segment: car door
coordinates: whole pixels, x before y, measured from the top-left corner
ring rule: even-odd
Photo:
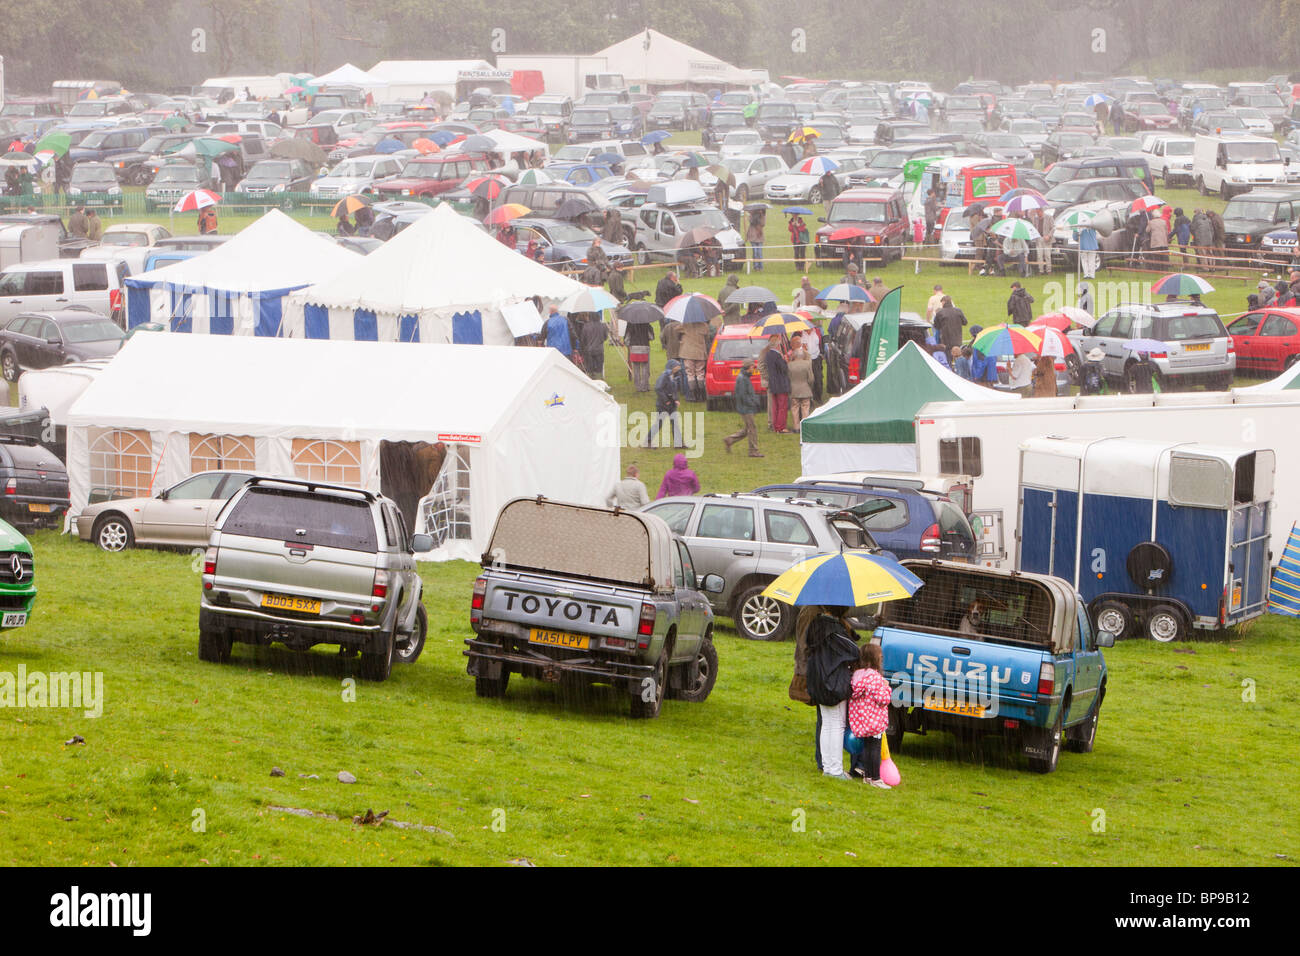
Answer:
[[[63,338],[56,324],[49,319],[41,318],[28,323],[27,330],[30,346],[30,358],[24,365],[29,368],[41,369],[63,364]]]
[[[698,652],[707,616],[708,602],[699,590],[692,559],[688,550],[681,541],[675,539],[672,543],[673,554],[674,592],[679,611],[677,638],[673,656],[674,660],[694,659]]]
[[[721,574],[727,585],[722,594],[712,596],[714,608],[726,608],[736,583],[759,566],[761,556],[754,505],[742,502],[703,502],[699,507],[689,534],[682,535],[694,560],[696,573],[701,576],[711,573]]]
[[[1289,366],[1289,361],[1297,352],[1297,326],[1293,320],[1281,314],[1270,313],[1257,334],[1258,355],[1261,366],[1270,371],[1280,371]]]
[[[793,509],[786,510],[767,506],[763,513],[763,538],[761,546],[761,557],[764,568],[778,573],[818,552],[817,540],[808,523],[809,514]]]
[[[24,310],[24,298],[28,273],[20,268],[0,275],[0,320],[8,320],[16,316]]]
[[[226,472],[207,472],[189,478],[143,503],[135,520],[137,541],[179,545],[202,546],[207,543],[212,520],[225,502],[217,496],[227,476]]]
[[[1076,594],[1076,619],[1073,623],[1073,638],[1074,676],[1069,713],[1062,715],[1062,723],[1067,726],[1082,722],[1092,712],[1100,687],[1103,662],[1102,654],[1096,644],[1095,634],[1087,607],[1081,597]]]
[[[53,311],[63,308],[70,302],[69,295],[65,285],[65,272],[61,267],[33,269],[27,273],[24,293],[22,299],[25,310]]]
[[[78,261],[72,263],[72,274],[73,288],[68,297],[74,305],[82,305],[104,314],[110,312],[108,262]]]
[[[1228,328],[1235,348],[1238,367],[1244,370],[1255,369],[1260,363],[1258,332],[1268,315],[1263,312],[1248,313],[1231,323]]]

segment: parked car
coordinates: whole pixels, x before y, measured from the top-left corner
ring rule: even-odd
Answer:
[[[117,156],[136,152],[148,139],[168,132],[163,126],[142,126],[108,128],[91,133],[84,138],[78,146],[69,150],[68,157],[75,163],[86,161],[96,162],[111,161]]]
[[[409,535],[402,514],[392,501],[381,495],[350,487],[289,478],[251,478],[239,488],[217,518],[203,562],[199,628],[199,657],[206,661],[228,661],[233,642],[264,644],[276,642],[301,651],[325,642],[360,653],[361,675],[378,682],[389,678],[393,662],[415,663],[424,645],[427,628],[421,579],[415,568],[414,553],[432,550],[432,537],[423,534]]]
[[[1149,354],[1161,389],[1200,384],[1221,392],[1231,387],[1236,367],[1235,345],[1214,309],[1186,301],[1172,301],[1149,305],[1129,304],[1119,306],[1102,315],[1093,328],[1070,331],[1068,336],[1081,356],[1099,346],[1107,354],[1101,363],[1103,375],[1113,384],[1127,390],[1135,390],[1135,365],[1138,358],[1125,344],[1132,339],[1152,339],[1165,344],[1165,350]]]
[[[108,162],[81,162],[74,167],[68,183],[67,194],[72,204],[103,209],[121,209],[123,204],[123,193],[118,181],[114,167]]]
[[[5,322],[21,313],[62,311],[71,306],[81,306],[117,321],[121,316],[123,291],[127,270],[121,262],[57,259],[25,262],[9,266],[0,272],[0,322]]]
[[[735,179],[732,189],[732,193],[738,202],[744,203],[763,195],[767,184],[778,177],[783,176],[789,172],[789,168],[780,156],[765,154],[752,154],[727,158],[722,162],[732,173]]]
[[[717,149],[727,135],[735,131],[750,130],[742,109],[712,109],[708,121],[701,132],[701,144],[707,149]],[[755,133],[755,138],[761,148],[762,140]]]
[[[659,499],[642,510],[663,519],[688,547],[698,575],[717,574],[725,581],[723,589],[709,596],[714,612],[731,618],[740,636],[753,640],[784,640],[791,631],[794,615],[792,608],[762,594],[769,583],[798,561],[820,552],[836,552],[846,548],[876,550],[878,546],[858,515],[841,509],[823,507],[807,501],[777,501],[762,496],[737,494],[670,497]]]
[[[706,405],[709,410],[715,410],[731,404],[740,370],[745,361],[758,361],[768,343],[766,338],[751,336],[752,326],[746,322],[723,325],[714,336],[706,362],[705,377]],[[755,393],[761,396],[767,394],[761,376],[756,369],[751,378]]]
[[[88,505],[75,519],[79,539],[93,542],[103,551],[118,552],[140,544],[190,548],[207,546],[217,515],[224,505],[245,482],[254,476],[248,473],[228,471],[211,471],[194,475],[151,497],[116,499]]]
[[[15,527],[60,527],[70,504],[68,476],[64,465],[54,453],[33,437],[6,434],[0,436],[0,486],[4,487],[0,500],[0,519]],[[10,556],[0,554],[0,584],[13,583],[13,568]],[[0,609],[11,610],[3,605],[4,590],[0,586]]]
[[[815,204],[823,201],[824,174],[802,173],[795,169],[768,180],[764,190],[764,197],[771,202],[806,202]],[[850,176],[866,168],[869,160],[853,155],[837,154],[826,156],[837,165],[829,174],[836,183],[836,194],[847,187]]]
[[[471,599],[470,623],[476,635],[466,640],[467,668],[479,697],[499,697],[505,694],[511,673],[556,682],[612,684],[629,694],[632,718],[657,718],[666,696],[700,703],[709,696],[717,676],[718,657],[712,638],[714,618],[704,591],[718,593],[724,585],[718,575],[699,572],[687,546],[673,535],[663,520],[650,514],[602,509],[529,498],[509,501],[500,512]],[[602,542],[598,553],[588,546],[594,541]]]
[[[471,174],[488,171],[487,159],[480,154],[439,154],[418,156],[407,162],[398,175],[375,182],[373,187],[376,194],[385,200],[402,198],[435,197],[456,188]]]
[[[1091,133],[1080,131],[1052,131],[1047,137],[1040,152],[1040,158],[1045,168],[1061,161],[1077,155],[1084,149],[1094,144],[1094,138]]]
[[[596,235],[590,230],[569,221],[534,217],[525,217],[512,221],[517,237],[517,251],[524,253],[530,240],[535,240],[543,252],[545,264],[555,269],[580,271],[586,266],[588,248]],[[621,245],[603,242],[601,246],[610,262],[617,262],[622,268],[632,265],[632,255],[629,249]]]
[[[241,195],[256,196],[272,194],[306,192],[315,177],[315,169],[303,160],[297,159],[268,159],[254,164],[245,178],[238,183],[235,191]]]
[[[901,260],[910,235],[910,226],[901,191],[896,189],[856,187],[844,191],[831,202],[814,237],[814,260],[820,265],[832,265],[842,262],[848,245],[843,241],[831,239],[831,235],[841,229],[854,228],[866,233],[862,238],[863,258],[887,263],[890,259]]]
[[[1028,144],[1019,136],[1013,133],[995,132],[979,133],[972,137],[970,151],[972,155],[986,156],[1016,165],[1033,165],[1035,156]]]
[[[27,369],[38,369],[92,359],[110,357],[120,349],[124,336],[122,329],[110,319],[87,308],[70,307],[60,310],[24,312],[7,322],[0,330],[0,368],[6,381],[13,382]],[[112,263],[93,263],[103,270]]]
[[[145,190],[145,206],[147,210],[170,209],[183,197],[198,189],[218,190],[219,184],[216,176],[205,164],[176,160],[167,163],[159,168]]]
[[[1272,376],[1291,368],[1300,354],[1300,308],[1269,308],[1247,313],[1234,321],[1227,328],[1236,351],[1237,367],[1245,372],[1261,373]]]
[[[24,626],[28,623],[33,610],[37,592],[34,570],[34,556],[30,544],[24,536],[7,523],[0,521],[0,632]]]
[[[323,176],[312,182],[309,191],[314,198],[335,199],[358,194],[374,194],[378,183],[382,180],[400,175],[405,165],[401,159],[386,155],[370,155],[350,158],[340,163]]]
[[[1157,135],[1147,139],[1142,147],[1142,152],[1148,156],[1148,165],[1154,175],[1158,175],[1166,187],[1182,184],[1189,186],[1194,184],[1193,163],[1194,139],[1186,136],[1172,135]]]
[[[1228,253],[1256,260],[1263,267],[1281,258],[1270,254],[1274,250],[1264,250],[1263,238],[1276,230],[1291,228],[1300,218],[1300,190],[1289,188],[1256,188],[1238,194],[1229,200],[1222,213],[1225,230],[1225,246]]]

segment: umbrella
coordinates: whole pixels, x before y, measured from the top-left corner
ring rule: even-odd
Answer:
[[[1042,341],[1038,332],[1029,330],[1020,326],[1002,323],[983,330],[974,340],[972,344],[975,350],[986,356],[1038,354],[1041,348]]]
[[[237,144],[213,137],[199,137],[184,143],[175,145],[163,152],[167,154],[173,154],[185,156],[202,156],[208,158],[214,158],[224,153],[233,151],[239,148]]]
[[[811,127],[802,127],[791,132],[788,138],[787,142],[793,143],[800,142],[810,138],[817,138],[821,135],[819,131]]]
[[[695,152],[691,152],[686,157],[681,164],[683,168],[705,168],[710,164],[706,158]]]
[[[361,208],[370,205],[370,201],[362,196],[356,195],[352,195],[344,198],[335,204],[331,211],[331,216],[337,218],[343,215],[349,215]]]
[[[797,563],[773,580],[763,592],[764,596],[795,606],[817,605],[853,608],[910,597],[925,583],[894,559],[864,551],[845,551],[837,553],[815,555]]]
[[[301,159],[315,166],[323,165],[327,158],[326,153],[317,145],[308,140],[295,138],[280,139],[271,145],[270,152],[273,157],[291,159]]]
[[[528,215],[531,211],[528,207],[517,203],[507,203],[493,210],[484,220],[486,224],[497,225]]]
[[[424,137],[432,141],[441,148],[446,147],[456,139],[458,134],[446,129],[431,131]]]
[[[37,165],[37,161],[33,155],[23,152],[9,152],[0,158],[0,165],[11,166],[15,166],[31,170]]]
[[[630,325],[650,324],[654,322],[659,322],[665,318],[664,311],[652,303],[641,301],[634,301],[626,304],[617,310],[617,316]]]
[[[1017,218],[1008,218],[1000,221],[991,228],[990,232],[1001,237],[1031,241],[1036,240],[1041,237],[1037,230],[1026,220]]]
[[[1019,196],[1026,195],[1031,195],[1041,199],[1044,198],[1043,194],[1037,190],[1030,187],[1017,187],[1004,193],[999,197],[998,202],[1004,204],[1010,200]]]
[[[628,192],[637,194],[648,193],[655,183],[649,180],[634,180],[628,182],[623,188]]]
[[[649,145],[659,143],[671,137],[671,132],[664,130],[657,130],[644,135],[641,139],[642,144]]]
[[[618,300],[602,288],[588,287],[569,295],[559,308],[565,313],[578,312],[601,312],[607,309],[618,308]]]
[[[767,337],[778,334],[789,336],[797,332],[810,332],[812,327],[808,321],[796,315],[785,313],[775,312],[763,317],[760,321],[755,322],[749,333],[750,338]]]
[[[620,165],[625,161],[625,157],[619,154],[611,152],[604,152],[596,156],[591,162],[597,164],[601,164],[613,166]]]
[[[542,185],[554,183],[558,181],[551,174],[539,169],[526,169],[519,177],[517,181],[519,185]]]
[[[406,148],[406,146],[401,140],[391,137],[383,139],[374,147],[374,151],[379,154],[390,154]]]
[[[725,166],[720,164],[713,164],[706,167],[706,171],[710,173],[717,179],[724,182],[729,186],[735,186],[735,177],[733,172]]]
[[[499,177],[493,176],[483,176],[474,178],[464,183],[464,187],[477,197],[490,201],[495,200],[501,193],[507,183],[503,183]]]
[[[222,141],[234,144],[238,144],[242,141],[242,137],[238,134],[234,133],[230,133],[219,137]]]
[[[1154,282],[1151,290],[1153,294],[1174,295],[1199,295],[1214,292],[1214,287],[1205,280],[1193,274],[1178,273],[1165,275]]]
[[[1167,350],[1167,346],[1164,342],[1143,338],[1139,338],[1127,340],[1124,344],[1124,348],[1130,351],[1141,353],[1165,353]]]
[[[465,138],[461,147],[463,151],[470,151],[489,152],[494,150],[498,147],[496,141],[485,135],[472,135]]]
[[[189,122],[185,117],[179,116],[168,116],[161,121],[161,125],[167,129],[173,131],[183,129],[189,126]]]
[[[1067,329],[1071,323],[1076,324],[1084,328],[1091,328],[1095,325],[1097,320],[1086,310],[1072,306],[1066,306],[1057,311],[1040,316],[1031,323],[1030,328],[1042,325],[1063,330]]]
[[[422,155],[426,155],[439,152],[441,148],[429,138],[422,137],[415,140],[411,145]]]
[[[297,85],[288,86],[284,91],[285,94],[297,94],[305,91],[304,87]]]
[[[700,226],[691,229],[681,235],[677,243],[677,248],[687,248],[697,245],[701,242],[712,238],[726,229],[710,226]]]
[[[759,202],[746,204],[743,208],[745,213],[752,213],[760,211],[764,211],[770,208],[767,203]]]
[[[814,156],[799,163],[795,168],[795,172],[822,176],[839,168],[839,164],[834,160],[824,156]]]
[[[70,148],[71,144],[70,136],[66,133],[54,131],[46,134],[37,142],[34,148],[34,152],[51,152],[59,156],[66,154]]]
[[[962,217],[968,219],[975,214],[984,212],[986,208],[986,203],[982,202],[975,202],[965,208],[962,213]]]
[[[827,238],[831,241],[837,242],[853,238],[863,237],[867,235],[866,231],[856,227],[845,227],[832,231]]]
[[[220,203],[220,196],[212,191],[204,189],[198,189],[186,194],[173,208],[173,212],[190,212],[216,205]]]
[[[1006,202],[1005,207],[1007,212],[1012,214],[1035,210],[1048,208],[1049,204],[1041,195],[1023,194],[1012,198]]]
[[[1166,201],[1155,196],[1149,194],[1140,197],[1132,202],[1130,208],[1130,212],[1150,211],[1158,208],[1167,205]]]
[[[805,207],[799,206],[787,206],[782,211],[787,215],[812,215],[813,211]]]
[[[1076,353],[1075,346],[1063,331],[1049,327],[1041,327],[1034,330],[1041,335],[1042,340],[1041,355],[1063,359],[1068,355]]]
[[[776,297],[771,291],[761,286],[752,285],[738,288],[735,292],[731,293],[725,301],[728,304],[739,304],[776,302]]]
[[[1060,331],[1064,331],[1070,327],[1072,320],[1067,316],[1060,313],[1042,315],[1029,324],[1028,328],[1041,334],[1044,329],[1052,329]]]
[[[576,196],[563,201],[555,211],[553,215],[555,219],[574,220],[586,214],[597,211],[595,205],[587,198],[580,196]]]
[[[866,290],[860,286],[844,283],[839,283],[830,286],[815,295],[815,299],[823,301],[837,301],[841,302],[856,301],[864,302],[872,301]]]
[[[712,318],[722,313],[724,310],[717,300],[703,293],[688,293],[674,298],[667,303],[664,308],[665,317],[670,320],[682,322],[684,324],[695,324],[707,322]]]
[[[1090,108],[1094,108],[1098,105],[1109,102],[1112,98],[1102,93],[1095,93],[1090,95],[1083,101],[1083,105]]]

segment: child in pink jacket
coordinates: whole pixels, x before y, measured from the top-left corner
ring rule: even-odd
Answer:
[[[848,703],[848,722],[853,735],[864,741],[864,751],[853,761],[853,774],[864,777],[864,782],[882,789],[891,789],[880,777],[881,753],[881,736],[888,724],[890,688],[882,673],[882,653],[880,645],[869,642],[861,646],[859,660],[860,667],[852,673],[851,683],[852,693]]]

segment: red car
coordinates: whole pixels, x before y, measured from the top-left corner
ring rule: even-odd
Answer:
[[[829,204],[823,226],[818,229],[814,238],[814,256],[818,264],[831,265],[842,263],[847,242],[830,238],[851,229],[861,233],[854,238],[861,241],[863,261],[876,260],[886,263],[891,259],[901,260],[911,231],[902,192],[898,189],[855,187],[842,192]]]
[[[709,410],[721,408],[730,402],[741,366],[748,359],[758,360],[761,353],[769,345],[766,337],[750,337],[751,325],[747,324],[724,325],[716,334],[706,362],[706,405]],[[752,376],[755,393],[762,395],[766,393],[757,366]]]
[[[486,172],[490,168],[484,154],[440,153],[415,157],[409,161],[399,176],[379,181],[375,185],[375,190],[384,200],[411,197],[433,197],[458,187],[463,180],[473,172]]]
[[[1245,314],[1227,327],[1236,351],[1237,369],[1243,372],[1252,371],[1278,374],[1292,366],[1300,353],[1300,308],[1268,308]]]

